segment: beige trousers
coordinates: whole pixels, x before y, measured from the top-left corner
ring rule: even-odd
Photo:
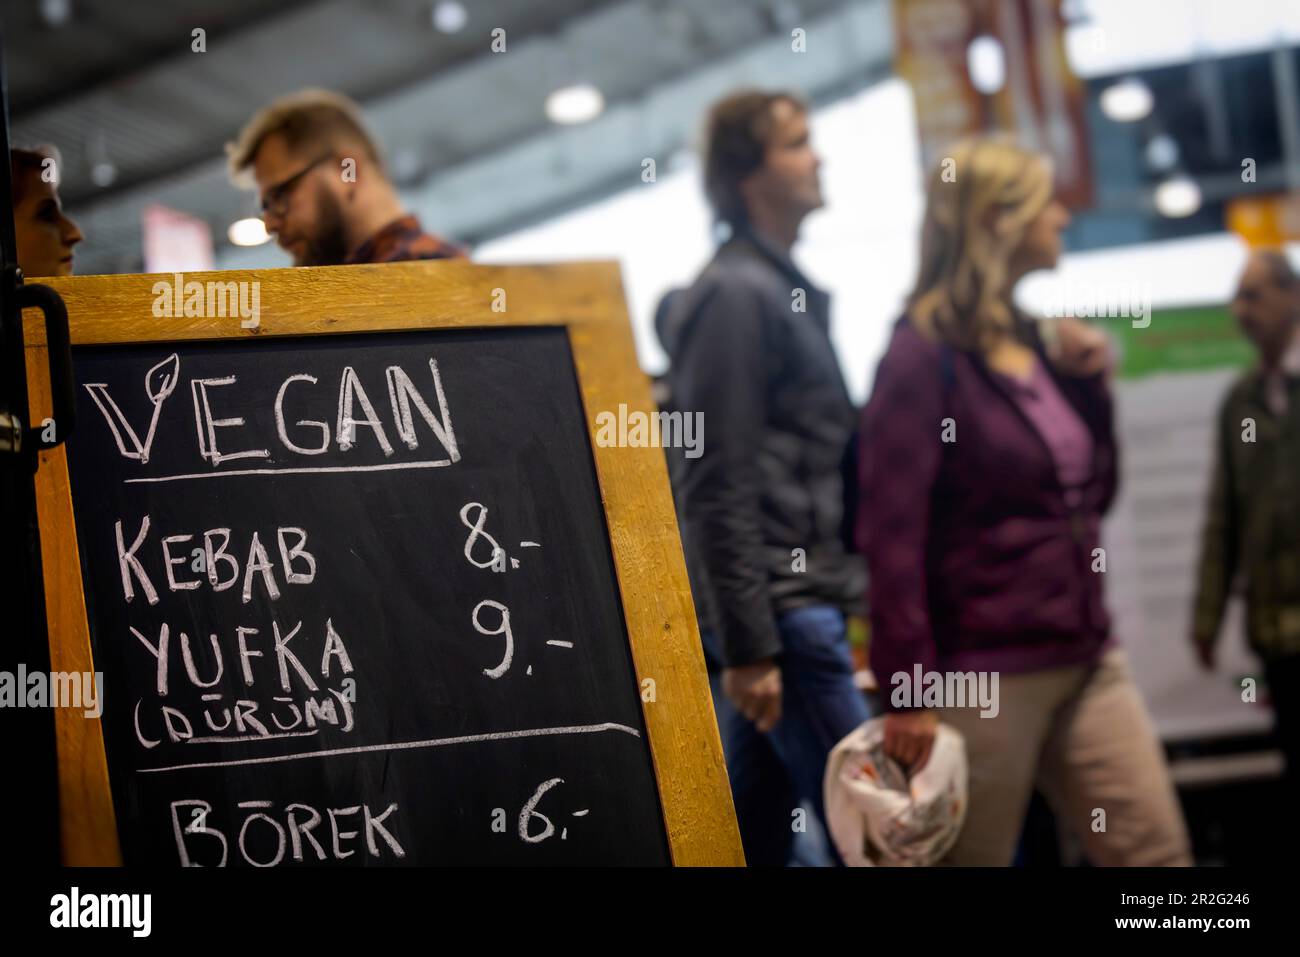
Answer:
[[[1161,747],[1121,650],[1113,650],[1093,664],[1015,675],[1000,674],[998,716],[981,719],[978,708],[944,708],[940,719],[961,732],[965,740],[969,766],[968,812],[962,833],[943,863],[953,865],[1007,866],[1011,865],[1034,786],[1046,797],[1061,827],[1077,837],[1089,862],[1101,866],[1167,866],[1192,864],[1189,838]]]

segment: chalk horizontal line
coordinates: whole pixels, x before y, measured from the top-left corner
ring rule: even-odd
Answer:
[[[268,468],[256,469],[223,470],[152,477],[141,477],[126,479],[124,483],[154,483],[184,480],[254,475],[321,473],[339,473],[432,468],[444,467],[452,464],[448,458],[442,460],[357,466]]]
[[[265,734],[265,735],[250,734],[227,736],[190,737],[185,739],[185,745],[215,743],[225,743],[247,741],[261,741],[294,737],[315,736],[319,734],[319,728],[312,730]]]
[[[412,750],[497,740],[618,731],[640,738],[640,731],[622,724],[606,722],[598,724],[497,732],[405,742],[371,745],[250,758],[180,764],[162,767],[137,769],[139,773],[155,773],[196,768],[224,767],[285,762],[305,759],[400,750]]]

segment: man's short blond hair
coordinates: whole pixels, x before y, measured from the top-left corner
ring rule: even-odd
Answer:
[[[330,149],[345,157],[359,149],[383,172],[384,164],[377,142],[367,129],[360,107],[348,97],[324,89],[306,89],[274,100],[255,115],[241,131],[236,139],[226,145],[229,171],[233,181],[240,186],[251,185],[250,169],[259,149],[268,136],[275,134],[283,136],[289,148],[295,151],[313,152]]]

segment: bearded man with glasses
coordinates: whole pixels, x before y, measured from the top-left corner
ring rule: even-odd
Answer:
[[[239,185],[256,185],[266,228],[299,267],[464,257],[460,248],[422,230],[417,217],[407,212],[386,172],[378,146],[363,124],[359,107],[346,97],[323,90],[307,90],[276,100],[254,116],[227,150],[232,179]]]

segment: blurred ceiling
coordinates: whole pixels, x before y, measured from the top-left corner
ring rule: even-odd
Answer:
[[[253,197],[230,186],[221,150],[254,111],[276,96],[311,85],[339,90],[361,101],[403,191],[430,227],[471,243],[566,205],[610,180],[614,168],[640,173],[641,158],[677,148],[691,136],[709,94],[743,83],[794,83],[814,97],[876,79],[891,55],[888,4],[882,0],[474,0],[463,5],[468,19],[457,33],[442,33],[433,24],[434,0],[132,0],[2,0],[13,143],[58,145],[63,155],[61,195],[89,237],[78,252],[78,272],[121,272],[141,269],[140,215],[148,202],[160,202],[208,220],[220,250],[230,222],[253,213]],[[606,113],[584,127],[555,127],[544,115],[546,94],[577,79],[592,82],[605,94]],[[790,31],[807,28],[810,47],[823,55],[792,59]],[[506,53],[491,53],[492,30],[506,30]],[[223,250],[261,264],[278,253]],[[193,30],[203,29],[206,52],[194,52]]]
[[[273,244],[241,249],[225,240],[230,223],[255,214],[254,196],[229,184],[221,148],[256,110],[278,95],[313,85],[337,89],[361,101],[405,201],[430,229],[471,246],[640,183],[647,158],[669,168],[696,139],[707,104],[730,89],[745,85],[793,87],[817,104],[854,92],[891,74],[893,35],[890,0],[463,0],[464,23],[453,33],[434,26],[441,0],[0,0],[9,84],[12,141],[26,146],[53,142],[63,153],[63,201],[89,238],[78,250],[78,273],[142,270],[141,218],[154,202],[201,217],[211,227],[220,268],[286,265],[289,259]],[[1122,0],[1088,0],[1080,24],[1107,41],[1078,43],[1087,78],[1090,148],[1099,186],[1096,205],[1075,217],[1070,248],[1089,249],[1222,230],[1226,202],[1245,191],[1279,191],[1300,185],[1300,46],[1300,7],[1270,0],[1271,20],[1219,51],[1209,41],[1227,29],[1221,20],[1201,22],[1215,7],[1169,3],[1182,15],[1148,22]],[[598,118],[576,126],[555,126],[544,113],[547,94],[574,81],[592,82],[607,104]],[[1142,122],[1116,123],[1102,115],[1096,98],[1110,83],[1138,77],[1152,89],[1157,108]],[[1150,197],[1157,182],[1175,171],[1194,175],[1206,200],[1196,214],[1179,220],[1155,215]],[[1258,182],[1245,186],[1239,172],[1243,155],[1258,160]],[[1158,170],[1147,159],[1159,139],[1174,166]],[[1151,34],[1162,23],[1183,45],[1157,44]],[[804,29],[807,53],[792,49],[791,30]],[[506,52],[491,52],[495,29],[505,30]],[[194,52],[194,30],[203,29],[205,52]]]

